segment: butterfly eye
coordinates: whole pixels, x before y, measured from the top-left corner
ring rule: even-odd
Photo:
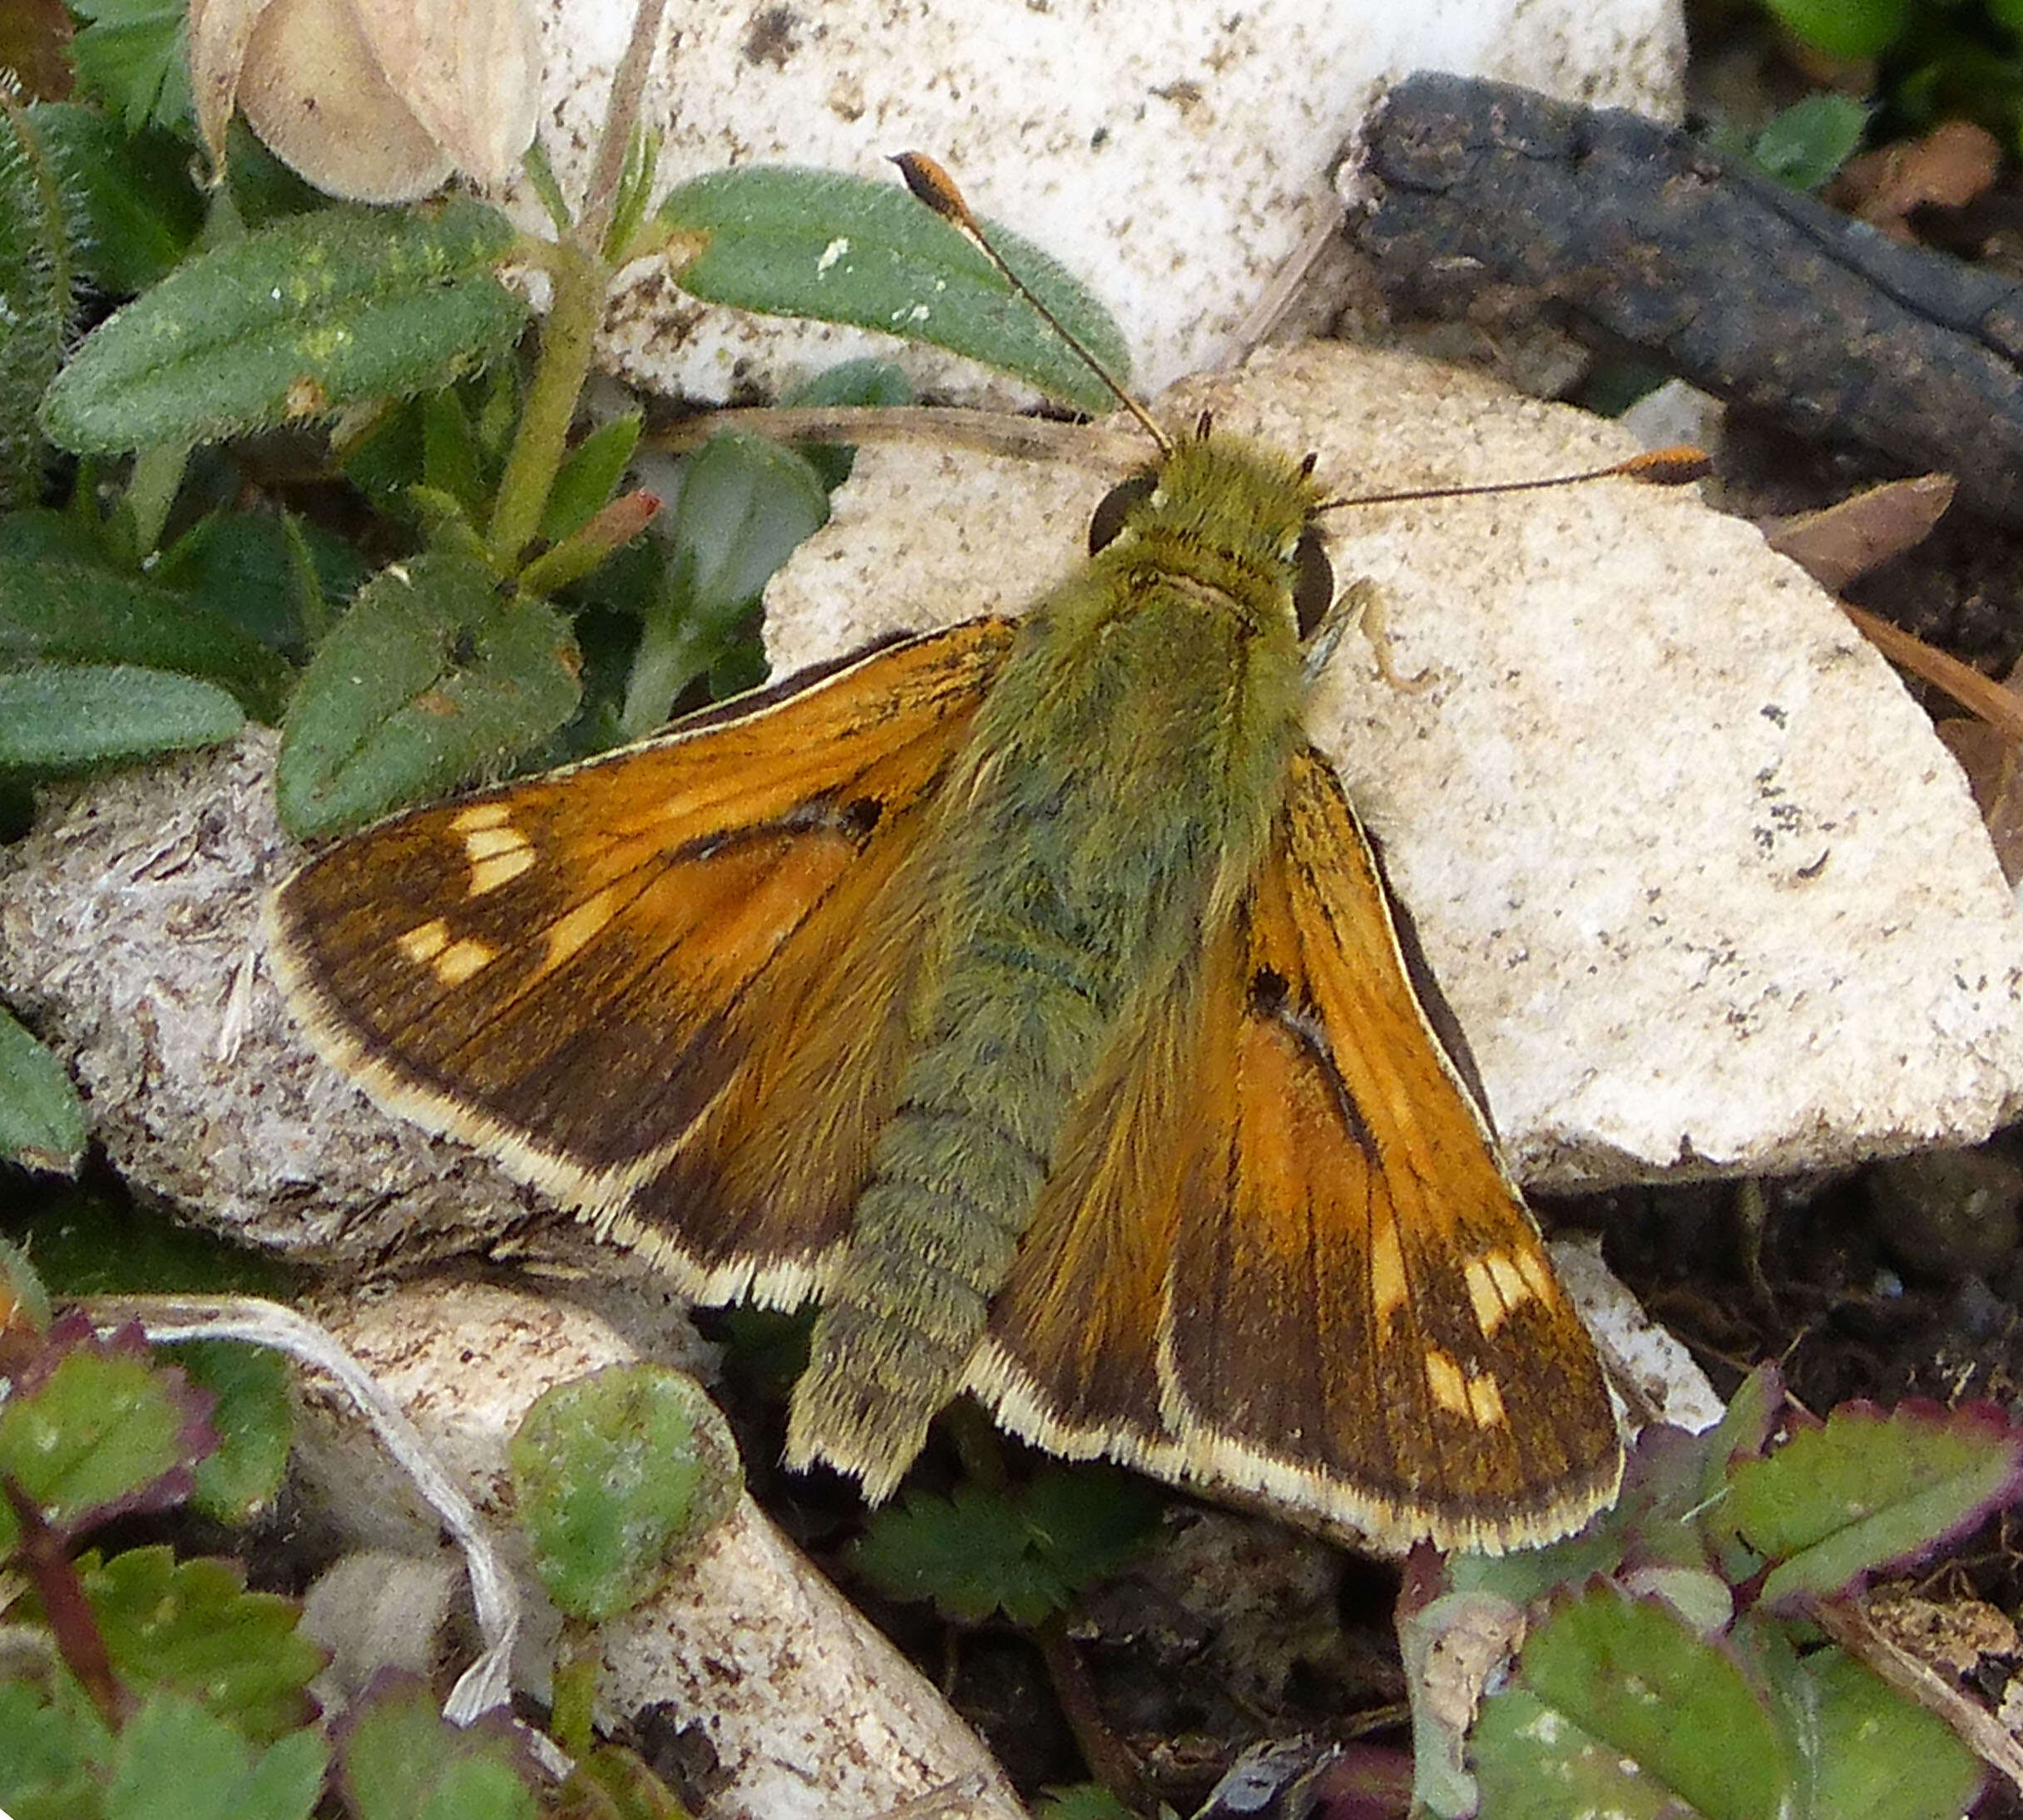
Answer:
[[[1301,534],[1295,549],[1293,596],[1298,631],[1303,640],[1314,633],[1333,603],[1336,586],[1332,566],[1318,532],[1308,528]]]
[[[1091,556],[1103,550],[1122,532],[1133,510],[1153,494],[1158,482],[1155,474],[1135,476],[1119,483],[1105,496],[1094,512],[1089,527],[1089,549]]]

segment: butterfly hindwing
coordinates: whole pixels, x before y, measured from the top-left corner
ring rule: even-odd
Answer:
[[[1162,1472],[1261,1490],[1397,1543],[1427,1533],[1444,1546],[1503,1547],[1565,1533],[1611,1493],[1620,1461],[1615,1425],[1598,1363],[1472,1097],[1432,1031],[1400,951],[1378,866],[1329,765],[1310,749],[1295,754],[1269,851],[1239,903],[1097,1081],[999,1306],[975,1383],[1012,1426],[1059,1452],[1110,1454]]]
[[[695,1293],[730,1294],[753,1281],[802,1288],[843,1232],[856,1178],[840,1179],[883,1113],[918,919],[886,900],[905,896],[922,820],[1010,643],[1010,622],[983,619],[879,650],[784,697],[769,690],[589,764],[395,818],[315,858],[277,893],[271,915],[276,967],[318,1046],[395,1111],[491,1150],[527,1179],[651,1250]]]

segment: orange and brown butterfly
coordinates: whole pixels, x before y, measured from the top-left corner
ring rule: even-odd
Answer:
[[[1176,1481],[1239,1487],[1392,1544],[1505,1549],[1567,1534],[1614,1495],[1621,1452],[1603,1372],[1499,1152],[1471,1076],[1435,1032],[1356,814],[1301,720],[1310,676],[1340,627],[1315,520],[1328,502],[1306,462],[1199,427],[1170,439],[1144,413],[1160,453],[1099,512],[1089,561],[1017,621],[986,617],[894,644],[739,699],[602,759],[393,818],[316,856],[278,892],[270,916],[275,967],[317,1046],[393,1110],[485,1150],[704,1300],[823,1304],[789,1412],[789,1463],[829,1462],[883,1499],[908,1470],[938,1410],[967,1390],[1012,1431],[1065,1456],[1106,1456]],[[975,225],[944,176],[905,160],[915,191],[965,230]]]

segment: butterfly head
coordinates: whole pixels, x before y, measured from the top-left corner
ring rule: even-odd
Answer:
[[[1313,458],[1294,462],[1265,445],[1215,431],[1205,413],[1191,434],[1174,439],[1154,465],[1119,483],[1100,503],[1090,523],[1091,554],[1138,544],[1169,561],[1175,551],[1190,554],[1280,601],[1289,602],[1298,636],[1303,640],[1321,624],[1334,596],[1334,579],[1318,517],[1328,501],[1313,476]]]

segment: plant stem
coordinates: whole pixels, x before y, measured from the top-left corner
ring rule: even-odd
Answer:
[[[610,104],[592,173],[582,201],[576,229],[582,245],[601,250],[611,221],[665,8],[665,0],[641,0],[627,47],[614,77]]]
[[[533,378],[501,483],[487,543],[493,562],[509,573],[536,533],[565,452],[567,434],[590,366],[611,273],[603,261],[572,235],[555,246],[548,267],[553,285],[553,300],[540,334],[540,351]]]

